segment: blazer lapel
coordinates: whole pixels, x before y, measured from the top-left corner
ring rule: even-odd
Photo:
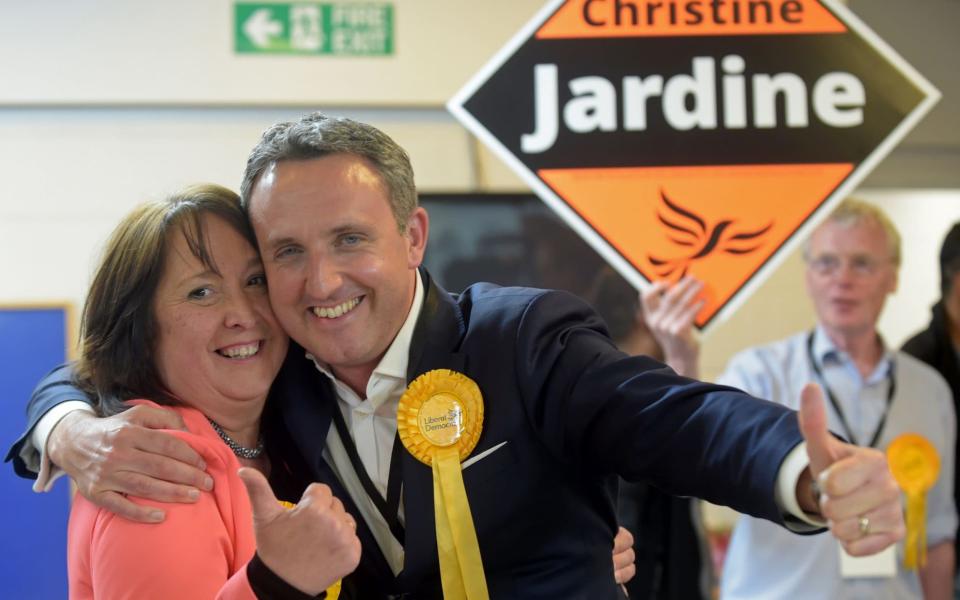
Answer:
[[[355,503],[326,461],[321,458],[315,469],[318,476],[318,480],[329,485],[335,497],[341,499],[347,512],[354,516],[357,526],[356,532],[361,543],[363,566],[358,568],[357,573],[359,577],[373,577],[378,581],[394,581],[394,575],[379,545],[365,520],[361,515]]]
[[[326,440],[332,421],[332,412],[336,402],[331,382],[306,359],[304,350],[292,342],[283,370],[283,376],[278,378],[271,391],[271,402],[279,403],[285,427],[292,437],[314,480],[329,486],[335,496],[342,501],[347,511],[355,517],[358,525],[357,534],[361,542],[365,575],[375,575],[378,581],[392,581],[394,576],[379,546],[357,508],[355,503],[323,456]]]
[[[411,382],[419,375],[434,369],[448,369],[464,373],[466,367],[466,356],[456,351],[465,332],[465,328],[462,313],[450,294],[432,282],[426,271],[420,270],[425,292],[424,301],[411,342],[407,375],[407,381]],[[413,577],[419,578],[437,571],[437,557],[433,493],[432,469],[405,451],[402,455],[403,501],[405,520],[405,562],[401,580],[406,580]]]
[[[462,371],[465,367],[465,356],[456,351],[465,332],[465,326],[462,312],[451,295],[433,282],[426,270],[421,269],[420,273],[425,291],[423,305],[411,341],[407,373],[408,382],[412,381],[418,376],[430,370],[441,368]]]

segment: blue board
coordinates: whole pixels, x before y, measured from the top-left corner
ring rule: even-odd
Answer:
[[[58,481],[53,492],[38,494],[31,491],[31,482],[16,476],[10,464],[5,464],[0,475],[0,588],[0,596],[10,598],[61,599],[67,597],[66,556],[66,529],[69,512],[69,483],[65,480]],[[0,429],[0,443],[4,453],[20,434],[25,423],[25,406],[31,392],[39,379],[56,365],[66,360],[68,321],[66,308],[0,308]]]

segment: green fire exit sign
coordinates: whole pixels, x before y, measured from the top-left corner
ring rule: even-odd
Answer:
[[[393,55],[394,50],[394,12],[392,4],[378,3],[302,3],[236,2],[235,7],[235,52],[245,54],[286,54],[309,55],[373,56]]]

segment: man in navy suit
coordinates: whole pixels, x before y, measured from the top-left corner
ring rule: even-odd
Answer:
[[[801,434],[796,413],[732,389],[685,379],[651,359],[626,356],[615,349],[601,321],[586,304],[565,293],[477,284],[456,297],[440,289],[420,267],[430,229],[427,213],[417,205],[412,170],[405,152],[383,133],[367,125],[316,114],[270,128],[250,156],[241,192],[267,272],[272,305],[281,324],[295,341],[271,396],[277,423],[294,441],[290,461],[301,464],[308,477],[328,483],[358,519],[364,554],[351,584],[357,597],[440,598],[431,471],[398,445],[396,416],[399,397],[415,376],[439,367],[464,373],[479,385],[486,410],[480,442],[461,467],[490,592],[494,598],[620,598],[612,576],[611,541],[616,530],[612,474],[650,482],[672,493],[698,496],[808,532],[827,522],[851,554],[875,553],[904,535],[899,495],[881,453],[844,444],[826,433],[822,400],[812,391],[805,392]],[[50,458],[78,480],[82,492],[135,518],[161,520],[163,514],[132,505],[123,493],[187,500],[204,482],[195,455],[150,428],[171,425],[166,415],[128,411],[124,420],[96,419],[74,412],[37,423],[43,413],[70,395],[60,380],[42,384],[32,403],[28,433],[11,451],[21,471],[44,450],[33,466],[45,480]],[[857,525],[869,513],[870,531]],[[823,497],[812,483],[818,477]]]

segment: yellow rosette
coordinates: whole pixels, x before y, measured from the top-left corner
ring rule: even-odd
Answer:
[[[888,447],[886,453],[892,474],[907,497],[906,524],[907,531],[905,545],[904,566],[909,569],[916,569],[926,563],[926,493],[935,483],[938,477],[940,468],[940,459],[934,446],[923,436],[916,434],[903,434],[894,439]]]
[[[328,600],[337,600],[340,594],[342,585],[342,580],[338,580],[327,589],[325,598]],[[288,509],[293,509],[296,505],[290,502],[282,500],[277,501],[284,507]]]
[[[434,501],[438,555],[444,600],[487,600],[489,596],[476,534],[462,477],[461,461],[471,453],[479,439],[483,423],[483,407],[482,396],[476,383],[463,374],[448,370],[433,370],[422,375],[411,383],[400,400],[397,419],[399,436],[406,449],[416,458],[433,469]]]

